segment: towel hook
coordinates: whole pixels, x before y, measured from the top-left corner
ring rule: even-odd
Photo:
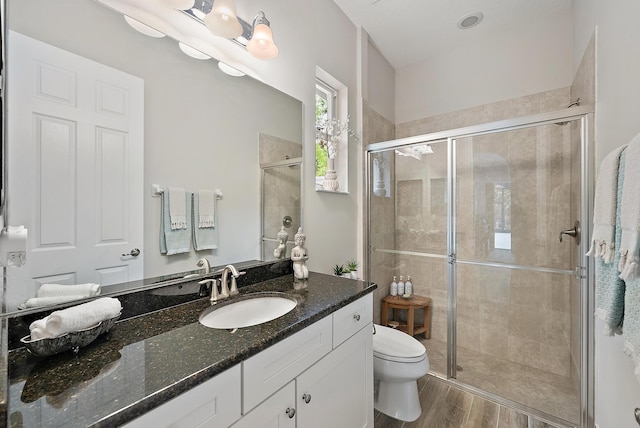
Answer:
[[[563,235],[567,235],[573,237],[575,240],[576,245],[580,245],[580,234],[581,236],[580,222],[575,220],[574,227],[571,229],[562,230],[559,235],[559,241],[563,243]]]

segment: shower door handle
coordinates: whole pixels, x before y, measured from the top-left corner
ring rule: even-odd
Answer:
[[[575,240],[576,245],[579,245],[580,241],[581,230],[580,229],[580,222],[576,221],[573,228],[571,229],[562,230],[559,235],[559,241],[563,243],[563,235],[567,235],[573,237]]]

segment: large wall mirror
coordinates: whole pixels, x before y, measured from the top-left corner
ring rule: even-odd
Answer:
[[[35,295],[41,283],[77,284],[91,282],[107,285],[197,270],[196,261],[205,256],[213,266],[262,259],[265,224],[272,224],[277,232],[285,215],[292,217],[289,232],[291,239],[300,222],[300,186],[285,186],[295,204],[286,208],[293,212],[279,213],[264,209],[261,199],[264,162],[259,152],[266,149],[285,160],[301,157],[303,103],[251,77],[233,77],[220,71],[216,59],[200,60],[186,56],[173,38],[151,38],[131,29],[121,13],[93,0],[7,0],[6,148],[8,225],[28,227],[27,263],[21,268],[7,268],[5,301],[6,311],[15,311],[23,302]],[[165,189],[175,186],[189,191],[220,189],[222,196],[216,207],[216,249],[166,255],[160,254],[161,198],[153,194],[154,183]],[[83,239],[102,251],[103,265],[96,269],[81,248]],[[85,86],[84,73],[94,75],[94,85]],[[135,247],[142,251],[138,258],[127,254]],[[274,216],[273,222],[261,218],[262,213]],[[271,157],[268,161],[277,165],[280,159]],[[283,142],[275,151],[273,143]],[[83,102],[93,107],[83,109]]]

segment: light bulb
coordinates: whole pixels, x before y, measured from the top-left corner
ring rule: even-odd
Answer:
[[[210,13],[205,16],[204,22],[208,29],[215,35],[227,38],[235,38],[240,36],[243,32],[242,26],[237,18],[235,3],[231,0],[215,0]]]
[[[196,0],[164,0],[165,3],[171,7],[178,10],[187,10],[193,8],[195,1]]]
[[[253,34],[246,47],[249,52],[255,57],[259,59],[268,60],[275,58],[279,52],[278,48],[274,42],[272,32],[268,25],[261,23],[254,26]]]

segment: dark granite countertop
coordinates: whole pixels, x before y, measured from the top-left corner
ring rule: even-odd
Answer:
[[[107,333],[75,355],[69,352],[46,358],[34,357],[23,348],[11,351],[8,360],[8,391],[7,426],[15,427],[111,427],[123,424],[203,382],[374,290],[375,284],[311,272],[308,281],[294,283],[292,274],[240,288],[241,294],[263,291],[279,291],[294,296],[299,302],[295,309],[283,316],[266,323],[233,331],[206,328],[198,322],[199,315],[211,305],[206,298],[119,322]]]

